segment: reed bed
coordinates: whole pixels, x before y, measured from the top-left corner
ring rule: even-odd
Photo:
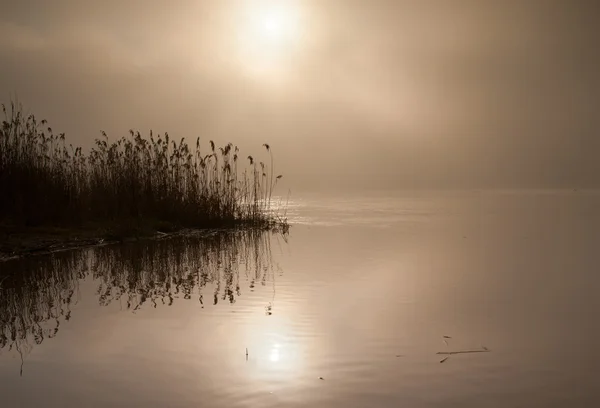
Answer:
[[[2,105],[5,118],[0,129],[0,223],[24,226],[56,225],[67,226],[94,223],[136,227],[142,225],[167,225],[171,227],[206,228],[252,227],[262,229],[287,228],[287,222],[282,214],[271,211],[271,201],[273,190],[282,176],[273,173],[273,154],[269,144],[264,145],[270,164],[258,161],[251,156],[242,159],[238,147],[230,143],[220,148],[211,140],[209,151],[203,152],[198,138],[194,146],[188,145],[184,139],[177,141],[171,139],[167,133],[156,135],[151,131],[148,138],[130,129],[128,136],[110,143],[105,132],[86,156],[80,148],[67,143],[64,133],[55,134],[44,119],[38,122],[34,115],[25,115],[21,106],[13,102],[8,106]]]

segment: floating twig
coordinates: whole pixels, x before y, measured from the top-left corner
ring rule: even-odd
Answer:
[[[486,348],[482,350],[471,350],[457,351],[439,352],[435,354],[442,355],[449,355],[460,354],[477,353],[481,353],[488,352],[492,351]]]
[[[449,356],[447,356],[441,360],[440,363],[444,363],[446,361],[451,357]]]

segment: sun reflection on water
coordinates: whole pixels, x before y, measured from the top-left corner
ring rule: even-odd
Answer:
[[[277,309],[274,315],[268,316],[260,315],[242,329],[240,338],[245,338],[248,345],[249,354],[246,369],[247,379],[253,382],[266,382],[271,391],[294,388],[306,375],[306,366],[307,355],[306,350],[307,344],[303,341],[299,340],[293,323],[290,317],[295,314],[291,308]]]
[[[271,350],[270,353],[269,360],[272,362],[279,362],[280,360],[280,349],[281,345],[277,344],[275,344]]]

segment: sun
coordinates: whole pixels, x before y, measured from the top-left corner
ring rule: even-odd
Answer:
[[[240,13],[238,23],[236,24],[240,62],[245,69],[255,72],[265,72],[271,74],[281,70],[292,55],[299,50],[302,37],[301,32],[301,11],[297,2],[286,0],[272,0],[270,1],[249,1],[245,3]]]
[[[290,10],[273,9],[275,10],[266,10],[257,16],[257,36],[262,36],[261,41],[276,42],[281,42],[293,40],[295,22]]]

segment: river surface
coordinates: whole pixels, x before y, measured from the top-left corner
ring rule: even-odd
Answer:
[[[600,193],[587,191],[478,191],[307,195],[290,200],[287,214],[293,225],[288,235],[244,233],[166,239],[60,253],[0,264],[0,407],[305,407],[600,407],[600,296]]]

